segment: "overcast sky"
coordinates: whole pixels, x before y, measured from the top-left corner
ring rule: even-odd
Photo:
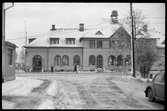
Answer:
[[[86,25],[85,26],[97,24],[104,22],[105,19],[110,17],[112,10],[117,10],[119,15],[119,19],[120,19],[127,15],[130,9],[130,7],[129,3],[14,3],[14,7],[6,11],[6,40],[10,41],[14,43],[19,46],[20,46],[24,45],[25,37],[25,30],[26,28],[27,32],[28,37],[30,35],[46,33],[50,28],[52,24],[55,24],[55,27],[61,28],[66,27],[71,27],[78,28],[79,23],[83,23]],[[133,8],[136,9],[140,9],[147,18],[148,23],[149,21],[148,27],[150,28],[154,28],[162,34],[165,34],[165,4],[161,3],[133,3]],[[7,7],[11,4],[6,4],[6,8]]]

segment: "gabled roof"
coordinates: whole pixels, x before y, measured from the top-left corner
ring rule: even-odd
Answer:
[[[18,46],[13,43],[9,42],[10,41],[5,41],[5,43],[6,45],[11,47],[14,48],[18,48]]]
[[[119,24],[115,24],[105,23],[106,24],[98,25],[96,26],[87,31],[83,34],[82,38],[90,38],[88,37],[95,38],[107,38],[114,34],[115,31],[119,29],[118,28],[121,26]],[[96,34],[97,32],[101,32],[103,34]]]
[[[93,26],[95,27],[86,27],[84,31],[79,31],[79,29],[73,28],[75,29],[69,28],[71,29],[61,30],[50,30],[46,33],[40,36],[30,43],[31,44],[26,45],[26,47],[82,47],[82,44],[80,42],[81,40],[86,39],[108,39],[112,37],[117,31],[117,30],[122,29],[126,31],[129,34],[123,27],[122,25],[118,24],[104,23],[104,24]],[[50,44],[50,38],[59,38],[59,44]],[[66,44],[66,38],[75,38],[75,44]]]

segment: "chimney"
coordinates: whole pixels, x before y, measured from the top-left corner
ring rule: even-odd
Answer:
[[[148,26],[145,24],[143,27],[143,31],[146,32],[148,31]]]
[[[84,25],[85,24],[81,23],[79,25],[79,31],[84,31]]]
[[[53,24],[51,29],[49,30],[53,30],[51,31],[56,30],[55,27],[55,25]]]
[[[113,24],[117,24],[118,22],[118,15],[117,10],[113,10],[111,16],[111,23]]]

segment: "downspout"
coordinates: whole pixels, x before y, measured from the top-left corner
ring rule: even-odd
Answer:
[[[47,47],[47,71],[49,71],[48,61],[49,59],[49,47]]]
[[[82,71],[83,69],[83,46],[82,48]]]
[[[6,56],[5,58],[6,53],[5,55],[6,52],[5,49],[6,51],[5,47],[6,43],[5,42],[5,8],[4,10],[5,7],[3,2],[2,17],[3,15],[2,21],[3,19],[2,24],[3,24],[2,33],[2,63],[5,63],[3,64],[2,65],[2,75],[3,79],[5,79],[4,76],[6,73],[6,65],[5,67],[6,63]]]

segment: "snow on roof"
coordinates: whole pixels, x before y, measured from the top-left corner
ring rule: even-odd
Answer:
[[[116,33],[116,29],[117,31],[120,26],[119,24],[115,24],[105,23],[106,24],[98,25],[84,33],[84,36],[83,34],[82,38],[86,37],[84,38],[90,38],[88,37],[95,38],[107,38],[114,34],[115,31]],[[95,34],[100,31],[102,34]]]
[[[137,37],[136,35],[136,38],[140,38],[151,39],[157,39],[156,45],[159,47],[166,47],[164,46],[166,45],[161,43],[165,40],[165,36],[156,32],[156,31],[150,29],[148,32],[140,31],[140,33],[138,33]]]
[[[120,27],[124,27],[125,30],[126,28],[127,33],[131,33],[129,29],[128,29],[126,25],[118,24],[104,23],[99,25],[95,25],[92,27],[86,27],[84,31],[79,31],[79,29],[77,28],[65,28],[67,29],[59,28],[58,29],[51,31],[50,29],[47,33],[41,34],[39,34],[35,37],[38,39],[36,39],[29,44],[25,46],[28,47],[82,47],[82,46],[79,40],[85,38],[108,38],[114,34]],[[165,40],[165,36],[162,35],[154,32],[155,31],[149,31],[149,33],[146,33],[142,31],[141,33],[142,34],[135,37],[138,38],[142,38],[144,37],[149,39],[152,38],[160,38],[158,39],[157,40],[157,46],[162,47],[166,47],[164,46],[166,45],[161,43]],[[50,38],[59,38],[59,44],[50,44]],[[66,38],[75,38],[75,44],[66,44]],[[97,33],[98,31],[98,35]]]
[[[51,47],[49,46],[54,47],[82,47],[82,46],[79,40],[81,38],[107,38],[111,36],[120,26],[119,24],[115,24],[105,23],[106,24],[98,25],[94,27],[85,28],[85,30],[84,31],[80,31],[77,29],[70,29],[62,30],[64,29],[59,30],[55,30],[53,31],[49,30],[46,34],[43,34],[39,37],[30,43],[31,44],[26,45],[26,47]],[[59,38],[59,44],[54,44],[54,45],[52,44],[51,46],[50,41],[49,39],[51,38]],[[75,44],[66,44],[66,38],[75,38]],[[102,34],[96,34],[99,30]]]
[[[154,38],[158,38],[157,41],[157,46],[162,47],[166,47],[164,46],[166,45],[161,43],[165,40],[165,35],[160,34],[155,32],[151,32],[151,37]]]
[[[5,41],[6,45],[9,46],[14,47],[12,48],[17,48],[19,47],[15,44],[8,41]]]
[[[33,41],[29,44],[26,46],[31,47],[37,46],[39,47],[44,46],[49,47],[47,46],[51,47],[50,46],[56,47],[54,46],[59,47],[66,47],[64,46],[69,47],[81,47],[79,40],[79,37],[82,37],[80,36],[84,33],[77,30],[56,30],[54,31],[50,31],[42,36],[37,38],[37,39]],[[58,38],[60,39],[59,44],[50,45],[50,41],[49,39],[52,38]],[[67,38],[75,38],[75,44],[69,45],[66,44],[65,39]]]

